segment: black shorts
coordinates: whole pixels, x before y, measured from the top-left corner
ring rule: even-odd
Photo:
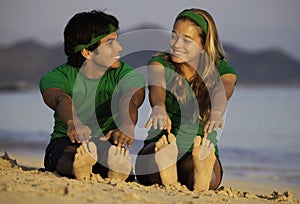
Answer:
[[[76,147],[80,146],[80,144],[74,143],[72,143],[68,137],[64,137],[62,138],[58,138],[51,140],[47,147],[45,152],[44,163],[45,169],[48,171],[52,171],[52,172],[56,170],[56,167],[58,160],[61,156],[63,152],[66,147],[71,145]]]

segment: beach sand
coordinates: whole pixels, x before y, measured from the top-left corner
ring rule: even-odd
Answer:
[[[171,186],[163,187],[158,185],[148,186],[141,185],[136,182],[128,183],[106,179],[102,179],[99,175],[92,175],[89,180],[82,181],[61,177],[54,173],[41,171],[42,163],[41,155],[10,155],[4,154],[0,158],[0,203],[23,203],[27,204],[41,203],[45,204],[72,203],[78,203],[82,204],[87,203],[146,203],[209,203],[230,203],[237,204],[244,203],[248,204],[275,203],[300,203],[300,188],[296,186],[286,186],[252,180],[250,181],[234,178],[230,178],[225,176],[220,188],[214,191],[198,192],[194,192],[190,191],[183,186]]]

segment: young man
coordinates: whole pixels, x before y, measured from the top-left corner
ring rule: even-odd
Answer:
[[[113,16],[100,11],[94,11],[77,13],[70,19],[64,30],[64,47],[67,58],[67,63],[59,66],[44,75],[40,81],[40,88],[45,104],[54,110],[55,123],[50,142],[46,150],[44,163],[46,170],[57,171],[60,175],[82,179],[88,178],[92,172],[98,173],[103,177],[125,180],[129,177],[131,169],[131,162],[128,151],[125,146],[131,147],[134,139],[134,130],[138,117],[138,110],[144,99],[144,79],[139,73],[120,60],[120,52],[122,48],[118,41],[118,20]]]

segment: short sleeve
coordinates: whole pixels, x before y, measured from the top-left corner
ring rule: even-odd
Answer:
[[[70,92],[68,82],[67,84],[68,79],[66,75],[60,70],[56,68],[55,69],[47,73],[43,76],[42,77],[39,82],[39,87],[42,94],[46,89],[53,88],[58,88],[68,93]]]
[[[160,56],[154,56],[148,61],[148,65],[153,62],[157,62],[161,64],[165,67],[169,67],[170,65]]]
[[[217,60],[216,66],[220,74],[220,76],[224,75],[225,74],[233,74],[237,76],[238,76],[237,70],[231,65],[226,61],[223,59],[221,60]]]
[[[157,55],[153,56],[148,62],[148,65],[153,62],[157,62],[161,64],[165,69],[165,73],[164,71],[166,81],[168,82],[168,80],[172,79],[174,75],[174,69],[171,64],[169,64],[162,56],[158,56]]]

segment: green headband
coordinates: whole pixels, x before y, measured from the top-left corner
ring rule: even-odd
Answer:
[[[83,49],[88,47],[98,42],[103,38],[112,33],[117,31],[117,29],[111,24],[109,24],[109,32],[105,34],[100,35],[96,37],[93,37],[90,42],[91,43],[86,44],[82,44],[78,45],[74,48],[74,53],[76,53],[82,50]]]
[[[187,17],[194,21],[195,22],[203,29],[206,34],[207,32],[208,25],[207,22],[202,16],[195,13],[191,11],[184,11],[180,13],[176,18],[176,20],[181,17]]]

